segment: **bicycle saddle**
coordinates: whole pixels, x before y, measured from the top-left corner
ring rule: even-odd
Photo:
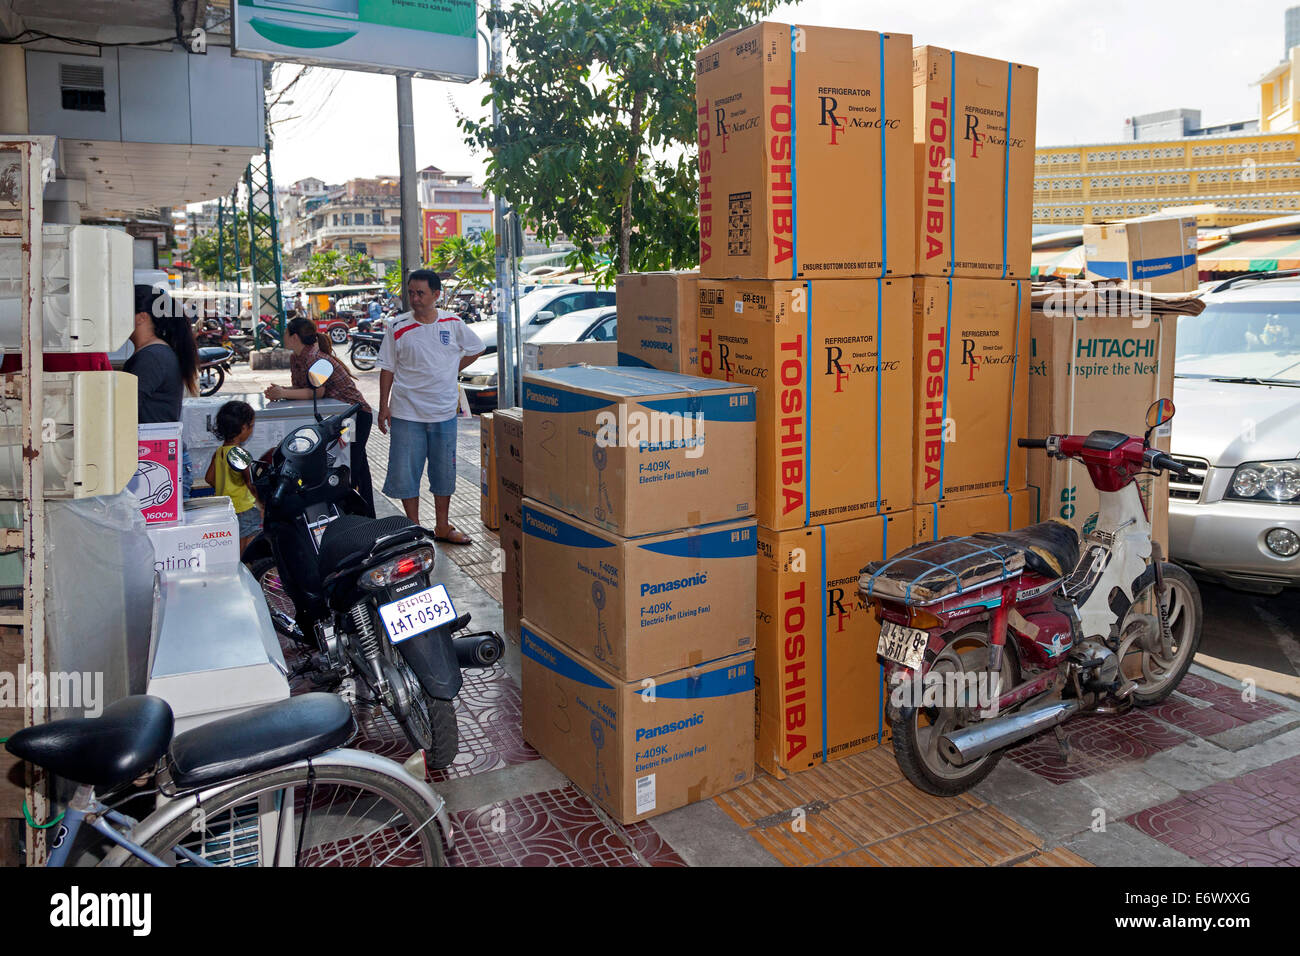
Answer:
[[[337,695],[317,691],[264,705],[208,723],[178,735],[171,745],[168,767],[176,791],[190,791],[319,755],[347,743],[356,729],[350,705]]]
[[[130,781],[150,771],[166,751],[173,734],[173,713],[167,702],[157,697],[138,695],[125,698],[105,708],[101,717],[63,719],[23,729],[11,736],[6,745],[10,753],[73,782],[99,787],[109,787]]]

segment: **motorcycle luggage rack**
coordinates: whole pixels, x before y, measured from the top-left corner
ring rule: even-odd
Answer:
[[[1024,569],[1024,554],[1019,548],[1006,544],[992,545],[965,536],[944,538],[934,543],[906,550],[891,560],[869,564],[860,578],[859,590],[867,596],[893,598],[913,607],[933,604],[969,590],[1018,577]]]
[[[1084,552],[1075,568],[1062,584],[1062,595],[1076,603],[1083,603],[1096,585],[1108,565],[1112,552],[1100,544],[1092,544]]]

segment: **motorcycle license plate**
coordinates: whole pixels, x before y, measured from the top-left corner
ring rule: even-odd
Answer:
[[[929,637],[928,631],[906,627],[887,621],[882,623],[877,652],[879,656],[914,670],[920,670]]]
[[[457,615],[445,585],[440,584],[379,607],[380,616],[391,642],[396,644],[456,619]]]

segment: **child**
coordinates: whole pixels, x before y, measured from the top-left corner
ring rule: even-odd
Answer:
[[[229,497],[237,514],[241,554],[262,527],[261,509],[251,485],[247,480],[247,474],[231,469],[226,459],[229,449],[248,440],[253,431],[255,416],[253,408],[247,403],[240,401],[229,401],[221,407],[216,415],[215,428],[224,445],[215,452],[206,474],[206,480],[213,488],[216,495]]]

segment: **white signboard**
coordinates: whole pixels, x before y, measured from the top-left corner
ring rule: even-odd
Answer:
[[[478,47],[475,0],[234,0],[233,41],[235,54],[248,57],[375,72],[408,74],[465,83],[478,77]]]

